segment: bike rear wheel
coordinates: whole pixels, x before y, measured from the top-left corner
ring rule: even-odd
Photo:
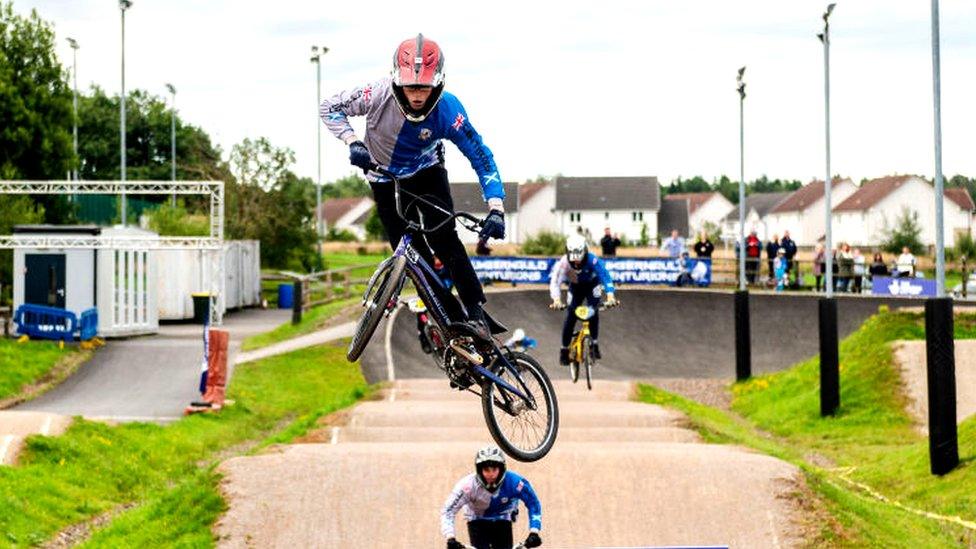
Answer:
[[[522,353],[511,353],[506,356],[516,372],[504,366],[493,371],[507,383],[524,392],[534,400],[536,408],[532,409],[521,397],[491,381],[485,382],[482,392],[483,411],[488,428],[497,444],[509,455],[517,460],[527,462],[539,460],[548,453],[555,441],[558,428],[558,405],[552,384],[542,367],[529,355]]]
[[[375,291],[367,299],[364,305],[366,309],[359,320],[353,337],[347,351],[347,359],[351,362],[356,361],[361,355],[385,313],[390,307],[391,300],[402,279],[406,263],[406,257],[400,256],[393,261],[386,274],[381,276],[375,287]]]
[[[591,339],[587,336],[583,342],[583,368],[585,368],[585,373],[586,383],[588,390],[592,389],[591,369],[593,364],[593,359],[591,345]]]

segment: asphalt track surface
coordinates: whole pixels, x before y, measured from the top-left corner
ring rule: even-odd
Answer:
[[[599,342],[603,358],[593,372],[596,379],[628,380],[662,378],[733,378],[735,374],[733,294],[727,291],[664,289],[621,289],[617,293],[621,306],[601,313]],[[750,293],[750,311],[753,373],[764,373],[782,370],[819,353],[818,302],[820,295],[783,293]],[[557,363],[561,329],[566,311],[550,311],[548,291],[541,289],[489,292],[486,309],[511,330],[521,328],[538,342],[538,348],[529,352],[557,379],[569,375]],[[415,316],[403,307],[396,316],[388,338],[395,379],[439,377],[443,375],[430,357],[421,353],[417,337]],[[842,295],[837,297],[839,337],[843,338],[855,330],[882,305],[894,307],[923,305],[921,300]],[[369,383],[389,380],[390,369],[387,362],[387,325],[382,323],[361,358],[363,372]]]
[[[198,388],[203,357],[202,326],[188,323],[161,324],[158,335],[110,340],[71,376],[58,386],[39,397],[13,408],[22,411],[38,411],[112,421],[142,421],[165,422],[179,419],[190,402],[199,398]],[[291,311],[248,309],[226,314],[223,327],[231,333],[228,357],[229,368],[233,365],[242,340],[247,336],[267,331],[288,320]]]

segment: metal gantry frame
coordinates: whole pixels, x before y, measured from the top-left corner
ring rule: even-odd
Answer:
[[[27,195],[45,194],[56,195],[90,194],[113,195],[208,195],[210,202],[210,235],[206,237],[187,236],[165,237],[126,236],[40,235],[26,234],[0,235],[0,249],[111,249],[134,250],[197,250],[209,253],[212,264],[210,291],[217,299],[211,299],[210,315],[212,324],[221,326],[225,301],[223,248],[224,218],[224,183],[220,181],[0,181],[0,194]]]

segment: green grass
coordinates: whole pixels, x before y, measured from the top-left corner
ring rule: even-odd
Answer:
[[[359,302],[360,296],[344,299],[313,308],[303,314],[301,322],[296,325],[289,320],[268,332],[248,337],[242,343],[242,350],[247,351],[256,349],[316,331],[322,328],[329,319],[346,306]]]
[[[34,340],[19,344],[14,340],[0,338],[0,400],[19,395],[28,386],[56,374],[53,370],[58,366],[77,365],[90,356],[90,352],[81,350],[76,345],[69,345],[60,350],[57,342]]]
[[[929,474],[928,441],[913,429],[912,420],[905,411],[906,399],[901,381],[893,365],[891,341],[924,338],[924,320],[921,314],[884,312],[871,318],[857,331],[841,343],[841,406],[834,418],[819,417],[819,361],[815,358],[780,373],[761,376],[733,385],[733,414],[721,412],[647,386],[641,386],[643,400],[682,409],[710,441],[741,443],[798,465],[805,473],[810,486],[823,498],[828,510],[841,526],[842,535],[825,528],[815,543],[829,546],[964,547],[976,543],[976,533],[879,502],[843,479],[863,484],[906,507],[976,521],[976,470],[976,418],[970,418],[959,426],[960,467],[941,478]],[[955,338],[976,338],[976,315],[956,315]],[[815,454],[828,459],[835,467],[819,468],[810,461]]]
[[[370,391],[357,365],[345,362],[344,347],[337,345],[310,348],[236,367],[228,397],[237,403],[215,414],[190,416],[168,426],[140,423],[112,426],[78,419],[62,437],[31,437],[18,466],[0,469],[0,545],[27,546],[42,542],[65,527],[133,502],[138,506],[119,515],[89,542],[98,546],[212,546],[210,527],[224,506],[216,489],[217,479],[213,469],[218,460],[247,451],[240,446],[247,442],[260,446],[290,440],[311,428],[317,418],[356,401]]]

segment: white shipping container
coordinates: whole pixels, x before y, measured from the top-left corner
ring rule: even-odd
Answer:
[[[157,296],[160,320],[174,320],[189,319],[193,317],[192,293],[211,292],[211,280],[214,267],[213,252],[200,250],[157,250],[158,289]],[[222,286],[225,293],[224,310],[260,305],[260,242],[253,240],[242,241],[225,241],[223,251],[224,280]]]

